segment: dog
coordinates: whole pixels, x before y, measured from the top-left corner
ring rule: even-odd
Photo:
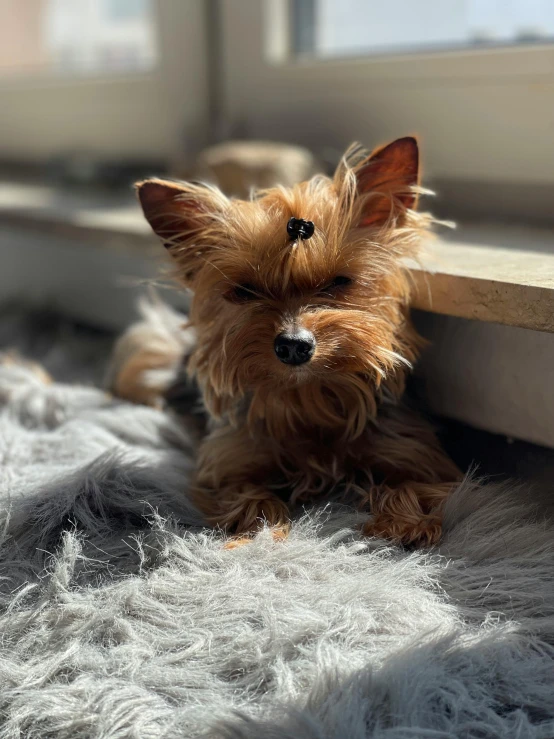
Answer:
[[[422,345],[409,317],[410,279],[406,258],[417,258],[422,237],[434,223],[432,216],[417,210],[420,188],[418,140],[407,136],[369,153],[357,144],[348,150],[332,178],[320,174],[291,188],[275,187],[253,194],[250,200],[231,200],[213,186],[156,179],[141,181],[136,187],[143,214],[172,257],[178,282],[193,292],[189,318],[197,339],[187,359],[187,372],[197,380],[211,424],[198,449],[197,467],[191,490],[193,500],[210,524],[237,535],[250,535],[264,523],[285,531],[294,506],[328,496],[351,501],[372,514],[362,532],[415,547],[435,545],[441,534],[441,512],[445,499],[460,480],[460,471],[442,449],[431,426],[402,402],[406,379]],[[120,369],[119,394],[144,399],[135,370]],[[165,357],[149,353],[149,367],[163,367]]]

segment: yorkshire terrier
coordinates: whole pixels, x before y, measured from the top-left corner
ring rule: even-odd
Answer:
[[[191,496],[209,523],[236,534],[250,534],[264,522],[281,530],[287,526],[293,506],[328,495],[355,501],[372,515],[363,528],[365,534],[389,538],[408,546],[434,545],[441,535],[441,512],[446,497],[460,479],[460,472],[442,450],[431,426],[401,403],[406,378],[422,344],[409,318],[410,277],[406,259],[418,257],[421,238],[434,222],[430,214],[418,212],[419,158],[417,140],[406,136],[370,153],[358,146],[350,147],[332,178],[320,175],[289,189],[276,187],[254,194],[250,200],[231,200],[215,187],[153,179],[137,183],[137,193],[146,218],[173,258],[179,283],[193,291],[189,318],[197,337],[187,361],[187,372],[197,380],[211,424],[200,445]],[[144,401],[137,373],[128,365],[120,370],[119,394]],[[147,361],[147,366],[164,366],[163,352]],[[134,357],[130,361],[135,369],[144,365]]]

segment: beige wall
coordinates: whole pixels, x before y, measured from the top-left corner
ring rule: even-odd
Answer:
[[[552,368],[554,364],[554,334],[515,327],[419,312],[416,315],[416,326],[430,342],[416,368],[416,375],[424,381],[424,395],[430,409],[434,413],[459,420],[482,429],[554,448],[554,394],[552,390]]]

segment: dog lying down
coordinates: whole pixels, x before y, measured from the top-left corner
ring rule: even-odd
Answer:
[[[181,365],[198,384],[208,420],[199,448],[191,497],[208,522],[238,535],[249,535],[266,522],[284,536],[293,507],[332,494],[372,512],[363,532],[415,546],[435,545],[441,535],[441,512],[445,499],[462,478],[459,471],[441,448],[432,428],[402,402],[405,381],[423,343],[409,320],[410,278],[405,259],[418,257],[421,239],[433,224],[433,217],[417,209],[420,194],[418,144],[407,136],[369,154],[357,145],[348,150],[332,178],[320,175],[289,189],[278,187],[255,193],[249,201],[229,199],[215,187],[156,179],[137,183],[137,193],[146,218],[172,258],[178,283],[193,292],[186,339],[176,339],[171,330],[146,335],[135,326],[118,342],[112,374],[112,387],[117,394],[134,402],[156,404],[165,397]]]

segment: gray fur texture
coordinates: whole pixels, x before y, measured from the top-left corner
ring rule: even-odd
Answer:
[[[552,526],[531,503],[530,491],[466,481],[447,504],[444,544],[434,552],[410,552],[357,535],[360,514],[345,508],[310,509],[294,523],[289,540],[275,543],[266,530],[250,545],[226,551],[222,534],[205,529],[185,497],[193,450],[185,432],[164,413],[118,402],[93,388],[41,384],[28,368],[0,365],[0,496],[1,520],[0,605],[0,739],[167,739],[202,737],[224,739],[348,739],[482,738],[547,739],[554,736],[554,543]]]

